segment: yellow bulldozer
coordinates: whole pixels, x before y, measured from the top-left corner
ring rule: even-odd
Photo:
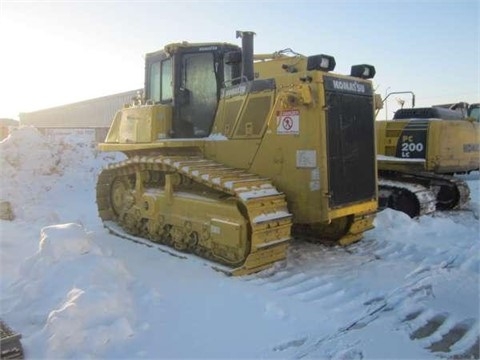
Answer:
[[[478,114],[478,104],[469,105],[462,103],[428,107],[399,109],[395,114],[393,120],[376,121],[376,128],[379,178],[379,194],[380,208],[387,207],[402,211],[412,217],[428,214],[438,210],[446,210],[460,208],[468,201],[470,192],[467,183],[454,175],[478,171],[480,162],[479,152],[480,132]]]
[[[120,151],[127,155],[127,160],[108,165],[99,175],[97,183],[97,202],[99,215],[109,229],[140,238],[145,238],[181,253],[191,253],[212,263],[230,274],[239,275],[260,271],[285,258],[289,242],[296,235],[315,241],[346,245],[359,240],[365,231],[371,229],[378,204],[373,89],[370,79],[376,72],[371,65],[355,65],[349,75],[334,74],[335,58],[325,55],[304,56],[282,52],[254,56],[253,45],[254,32],[238,31],[241,46],[225,43],[172,43],[159,51],[146,54],[144,94],[116,114],[105,141],[98,146],[101,151]]]

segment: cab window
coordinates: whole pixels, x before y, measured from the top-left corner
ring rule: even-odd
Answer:
[[[149,86],[149,91],[150,99],[154,101],[155,102],[159,102],[160,100],[160,61],[159,61],[152,63],[150,66],[150,70],[149,75],[150,73]]]
[[[164,102],[171,101],[173,96],[172,83],[172,62],[171,58],[163,61],[161,65],[161,101]]]

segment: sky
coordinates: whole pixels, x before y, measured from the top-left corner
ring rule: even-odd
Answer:
[[[479,171],[462,176],[471,189],[471,201],[462,209],[432,214],[413,219],[401,212],[385,209],[376,215],[373,229],[365,233],[361,241],[348,247],[324,246],[293,239],[286,259],[259,273],[241,277],[230,277],[213,269],[198,258],[184,254],[174,256],[150,246],[117,237],[104,228],[96,211],[95,184],[98,173],[106,164],[124,159],[123,154],[98,152],[83,139],[71,135],[53,142],[33,127],[21,127],[0,143],[0,202],[9,201],[14,215],[12,221],[0,220],[0,318],[22,336],[21,342],[27,359],[282,359],[374,360],[478,359],[480,339],[479,280],[480,270]]]
[[[348,74],[351,65],[365,63],[375,65],[377,74],[373,80],[376,90],[384,97],[391,92],[414,92],[417,107],[462,101],[480,102],[480,47],[479,43],[480,21],[480,6],[478,0],[377,0],[356,1],[352,0],[246,1],[21,1],[0,0],[0,116],[17,119],[20,112],[28,112],[136,89],[143,87],[144,54],[161,49],[166,44],[179,41],[200,42],[228,42],[240,45],[240,40],[235,38],[235,30],[255,31],[255,53],[268,53],[287,48],[305,55],[326,54],[333,55],[338,63],[335,72]],[[405,106],[411,106],[412,97],[409,93],[389,96],[386,108],[380,112],[390,118],[400,99],[405,100]]]

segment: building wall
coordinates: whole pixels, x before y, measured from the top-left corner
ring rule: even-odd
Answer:
[[[39,130],[48,138],[50,142],[55,143],[65,142],[82,143],[99,143],[104,141],[107,135],[108,129],[104,128],[40,128]]]
[[[125,92],[61,106],[25,113],[20,113],[20,125],[30,125],[39,128],[74,128],[78,129],[87,128],[109,128],[116,112],[123,107],[124,104],[131,103],[133,98],[139,90],[133,90]]]
[[[0,141],[1,141],[7,137],[10,133],[10,129],[13,128],[17,127],[19,124],[19,122],[15,120],[11,119],[1,118],[0,121]]]

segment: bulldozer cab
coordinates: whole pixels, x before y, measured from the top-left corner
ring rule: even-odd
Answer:
[[[147,102],[161,105],[172,108],[172,126],[168,137],[175,138],[199,138],[209,136],[220,96],[220,89],[240,76],[241,66],[241,51],[238,46],[224,43],[212,43],[198,44],[180,43],[167,45],[163,50],[152,53],[146,54],[145,77],[145,98]]]

